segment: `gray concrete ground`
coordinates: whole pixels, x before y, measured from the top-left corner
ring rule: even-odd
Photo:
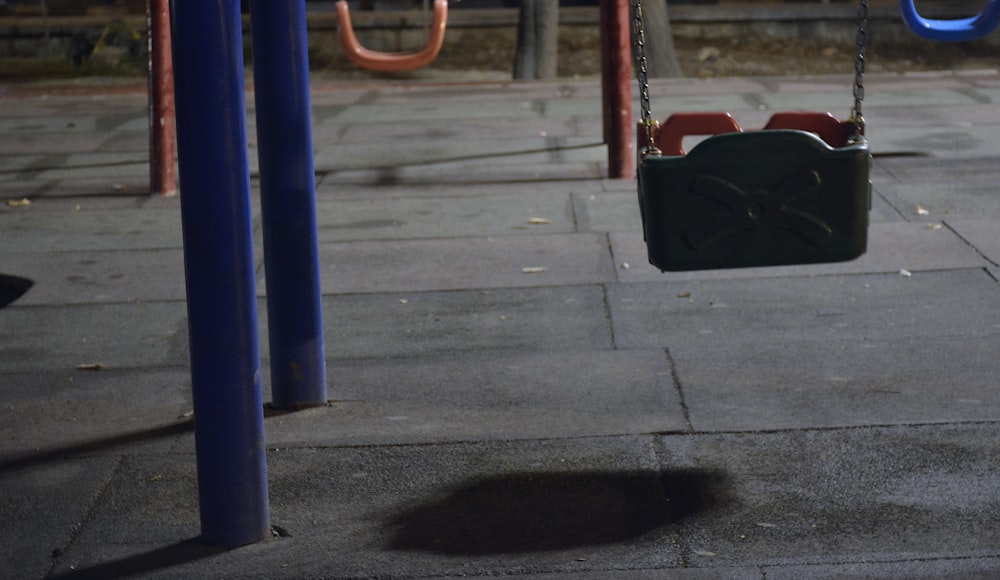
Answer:
[[[876,156],[869,253],[854,263],[661,275],[645,259],[633,181],[606,180],[598,82],[592,79],[518,84],[351,84],[316,81],[313,99],[326,339],[331,403],[327,407],[267,416],[266,423],[272,521],[282,532],[270,541],[229,551],[203,546],[199,535],[178,198],[150,198],[147,193],[145,96],[138,85],[0,90],[0,273],[32,279],[35,286],[0,313],[0,575],[12,578],[340,578],[525,576],[535,578],[990,578],[1000,576],[1000,312],[1000,199],[998,188],[1000,73],[987,71],[870,78],[867,84],[869,133]],[[849,78],[770,79],[656,82],[652,99],[659,118],[674,110],[731,110],[745,127],[760,126],[773,109],[828,109],[843,116],[851,103]]]

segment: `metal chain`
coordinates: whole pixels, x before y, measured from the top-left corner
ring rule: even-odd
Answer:
[[[641,0],[631,0],[633,16],[632,37],[633,48],[637,62],[637,78],[639,86],[642,121],[647,137],[647,147],[640,152],[641,156],[661,153],[654,143],[653,128],[657,124],[652,118],[650,103],[647,62],[645,51],[645,32],[641,4]],[[868,42],[869,14],[869,0],[860,0],[858,10],[858,27],[856,36],[857,54],[855,61],[855,74],[853,91],[854,105],[851,114],[851,121],[855,124],[854,140],[859,141],[864,140],[865,121],[862,110],[862,105],[864,98],[864,79],[866,60],[866,50]]]
[[[868,0],[860,0],[858,11],[858,27],[856,39],[857,43],[857,54],[855,62],[855,76],[853,92],[854,98],[854,106],[851,112],[851,121],[855,124],[854,140],[859,141],[864,140],[865,121],[862,111],[862,102],[864,98],[864,92],[865,54],[868,41],[868,29],[869,23]]]
[[[630,0],[633,14],[632,37],[633,50],[637,63],[637,78],[639,86],[642,121],[647,139],[647,146],[640,152],[640,156],[653,155],[660,155],[661,151],[654,145],[653,128],[656,124],[652,117],[650,102],[647,61],[645,51],[645,40],[644,25],[641,4],[641,0]]]

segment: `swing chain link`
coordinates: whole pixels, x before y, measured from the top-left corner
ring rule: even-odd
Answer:
[[[652,119],[649,88],[647,60],[645,50],[645,34],[641,0],[631,0],[632,16],[632,46],[637,65],[637,78],[639,86],[642,121],[648,144],[640,153],[640,158],[649,155],[660,155],[661,151],[654,145],[653,128],[659,124]],[[865,121],[862,110],[865,90],[864,80],[869,23],[869,0],[859,0],[858,15],[858,27],[856,36],[857,50],[854,69],[855,74],[853,90],[854,104],[850,119],[855,127],[852,140],[856,142],[864,141]]]
[[[645,49],[645,37],[644,24],[641,4],[641,0],[631,0],[632,16],[632,42],[633,54],[636,61],[637,80],[639,85],[642,122],[646,136],[647,144],[640,152],[640,158],[649,155],[660,155],[661,151],[656,146],[654,142],[653,129],[658,123],[652,119],[648,77],[648,68]]]
[[[851,112],[851,120],[855,126],[853,140],[859,142],[864,140],[865,121],[862,111],[862,102],[864,98],[864,77],[866,61],[865,55],[868,42],[869,14],[868,7],[868,0],[860,0],[858,10],[858,26],[856,39],[857,45],[857,55],[855,61],[855,76],[853,92],[854,100],[854,106]]]

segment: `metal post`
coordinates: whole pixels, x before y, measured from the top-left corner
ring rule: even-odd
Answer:
[[[182,192],[181,205],[186,276],[190,350],[202,539],[211,544],[232,546],[257,542],[269,536],[265,448],[250,206],[240,0],[172,0],[173,45],[178,148]]]
[[[602,89],[603,93],[605,142],[608,148],[609,177],[631,179],[634,175],[634,165],[635,155],[633,134],[631,92],[631,56],[629,4],[628,0],[601,0]]]
[[[251,0],[251,13],[257,130],[266,281],[273,406],[283,409],[293,409],[326,404],[327,395],[317,234],[305,0]]]
[[[168,196],[177,194],[175,113],[173,87],[173,71],[171,54],[169,4],[168,0],[147,0],[147,26],[150,162],[150,193]]]

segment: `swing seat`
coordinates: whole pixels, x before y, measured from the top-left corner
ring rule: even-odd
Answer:
[[[996,0],[988,0],[983,10],[975,16],[966,18],[952,19],[928,19],[919,14],[913,0],[900,0],[900,8],[904,21],[911,30],[923,38],[936,41],[952,42],[973,40],[986,36],[1000,24],[1000,2]]]
[[[870,173],[871,157],[867,142],[829,144],[816,131],[773,129],[747,132],[732,131],[711,136],[693,148],[687,155],[653,154],[641,157],[638,170],[639,202],[649,262],[664,272],[850,261],[865,252],[871,196]],[[813,118],[832,140],[833,124]],[[660,142],[661,131],[653,140]]]
[[[382,52],[369,49],[361,45],[356,36],[350,16],[348,0],[338,0],[335,4],[338,25],[337,30],[340,47],[347,59],[356,65],[369,70],[383,72],[401,72],[413,70],[427,65],[435,60],[443,44],[447,20],[448,0],[434,0],[433,9],[433,18],[427,43],[421,50],[410,52]]]

